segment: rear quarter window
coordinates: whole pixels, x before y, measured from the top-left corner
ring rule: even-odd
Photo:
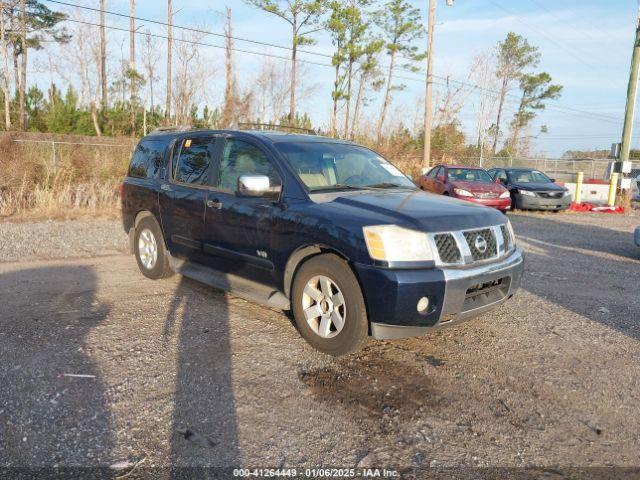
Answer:
[[[129,169],[128,175],[132,177],[143,178],[157,178],[164,165],[165,150],[166,144],[161,141],[143,141],[138,144],[134,153]]]

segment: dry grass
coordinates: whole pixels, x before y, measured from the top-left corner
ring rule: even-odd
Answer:
[[[41,142],[45,136],[34,137],[29,135],[11,136],[5,134],[0,137],[0,167],[2,171],[0,178],[0,218],[13,220],[50,218],[54,219],[90,216],[113,216],[117,214],[119,201],[118,188],[126,170],[131,152],[131,139],[107,139],[103,140],[62,137],[44,138],[49,142],[53,140],[75,143],[67,144],[35,143],[33,139]],[[100,143],[119,146],[94,146],[87,143]]]
[[[66,219],[88,217],[116,217],[119,212],[118,186],[125,174],[135,141],[129,138],[102,138],[61,135],[24,133],[20,134],[0,134],[0,220]],[[395,165],[412,178],[420,174],[421,158],[409,150],[400,146],[395,150],[390,149],[382,151]]]

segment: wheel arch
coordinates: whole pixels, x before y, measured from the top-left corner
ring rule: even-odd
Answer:
[[[297,271],[302,264],[311,258],[321,254],[332,253],[340,257],[350,264],[350,260],[344,253],[333,247],[323,244],[312,244],[300,247],[291,254],[288,259],[285,268],[284,276],[283,280],[284,292],[287,298],[290,298],[294,278]]]
[[[145,218],[151,217],[155,220],[164,236],[164,233],[162,229],[162,225],[154,213],[148,210],[141,210],[136,213],[134,218],[133,227],[128,231],[129,243],[129,253],[134,255],[135,251],[135,247],[134,243],[135,237],[135,231],[140,222]],[[163,237],[163,241],[165,242],[165,248],[166,246],[166,241]]]

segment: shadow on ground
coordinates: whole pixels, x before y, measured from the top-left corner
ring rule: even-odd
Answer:
[[[109,465],[111,448],[113,444],[112,419],[107,405],[106,388],[98,367],[85,350],[86,336],[109,314],[109,307],[97,302],[95,298],[97,279],[91,267],[71,266],[19,270],[0,275],[0,342],[1,346],[0,381],[0,465],[34,467],[60,465],[68,466]]]

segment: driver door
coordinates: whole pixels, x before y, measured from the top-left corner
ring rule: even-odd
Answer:
[[[217,178],[212,189],[208,191],[206,204],[204,253],[211,258],[209,263],[221,266],[221,270],[248,278],[269,285],[275,285],[272,243],[271,239],[275,232],[274,219],[280,210],[276,202],[271,198],[242,196],[238,194],[238,178],[247,175],[263,175],[269,177],[270,186],[282,185],[282,178],[266,152],[257,144],[230,136],[225,139],[220,155]]]

